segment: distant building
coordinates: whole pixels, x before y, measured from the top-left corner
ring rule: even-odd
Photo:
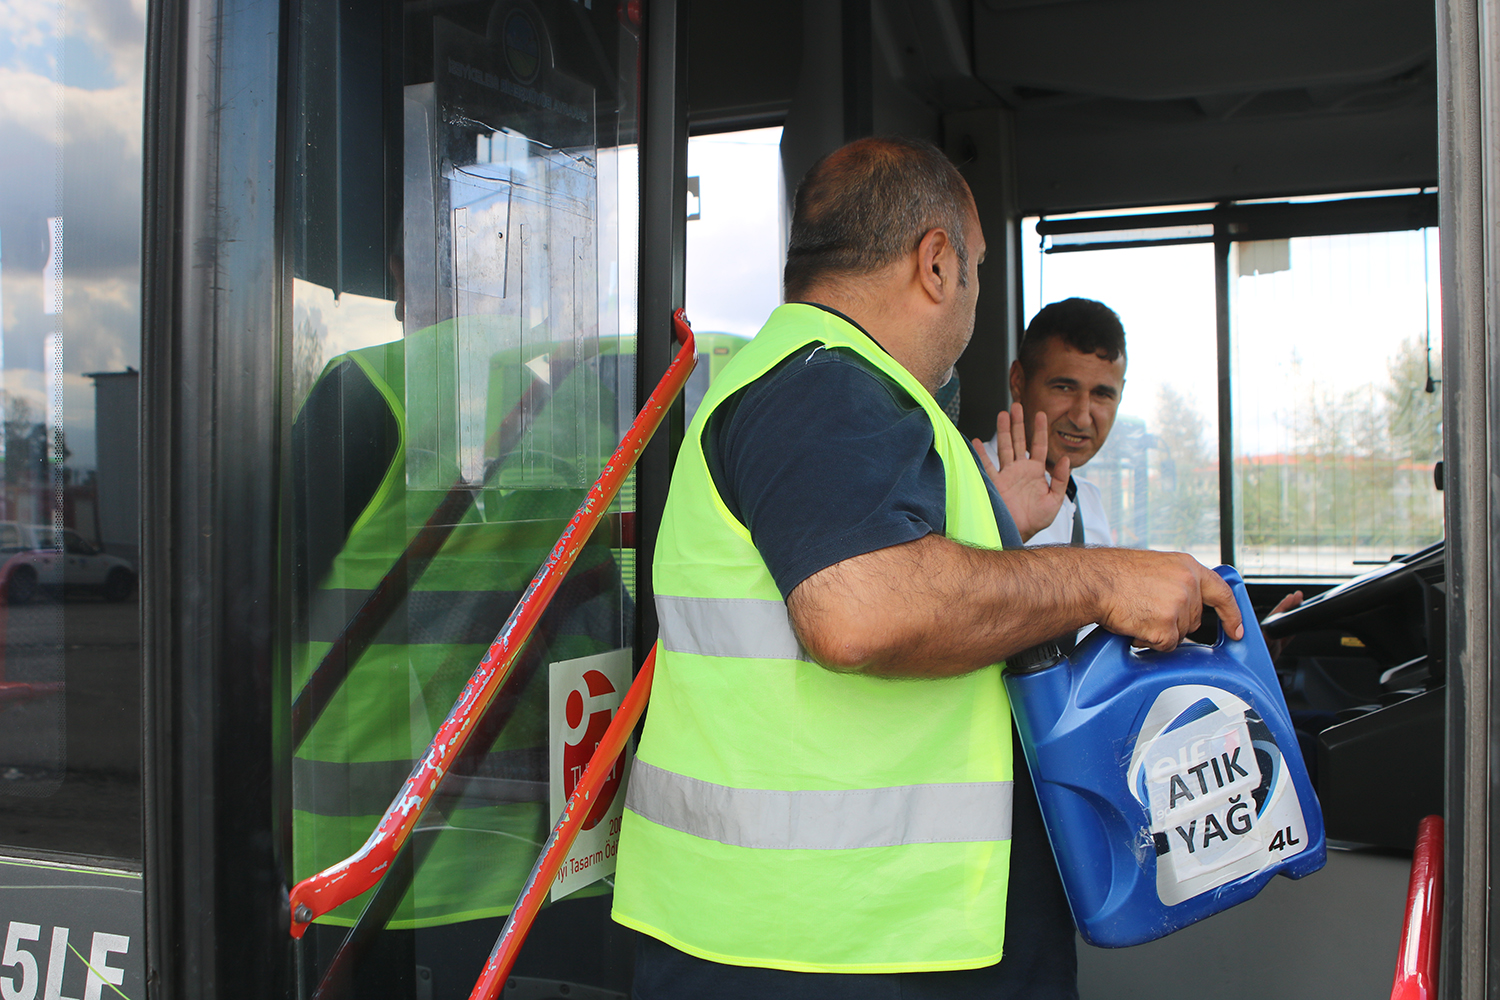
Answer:
[[[95,413],[97,444],[97,520],[100,542],[106,551],[128,561],[139,570],[139,530],[139,372],[132,368],[122,372],[85,373],[95,384],[96,400]]]

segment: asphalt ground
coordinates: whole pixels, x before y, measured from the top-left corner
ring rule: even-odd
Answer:
[[[138,861],[141,856],[141,661],[139,607],[135,599],[112,604],[91,596],[62,600],[46,599],[22,606],[0,605],[0,638],[4,683],[61,684],[61,690],[22,700],[5,700],[6,693],[25,689],[0,687],[0,852],[12,848]]]

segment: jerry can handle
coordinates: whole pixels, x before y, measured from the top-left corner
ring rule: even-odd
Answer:
[[[1212,607],[1204,605],[1202,609],[1201,621],[1199,627],[1186,635],[1184,641],[1211,646],[1216,645],[1227,637],[1223,631],[1221,619]]]
[[[1264,646],[1247,589],[1239,573],[1232,566],[1222,565],[1213,570],[1229,585],[1241,613],[1244,630],[1242,640],[1232,641],[1223,630],[1222,622],[1216,612],[1205,606],[1200,627],[1187,636],[1188,641],[1218,648],[1238,662],[1249,664],[1255,659],[1257,647],[1263,651]],[[1085,640],[1071,656],[1074,665],[1084,668],[1111,648],[1122,647],[1133,656],[1147,658],[1160,655],[1149,649],[1135,650],[1130,647],[1130,638],[1118,635],[1099,628]]]
[[[1021,676],[1042,672],[1069,658],[1078,666],[1086,666],[1106,650],[1121,645],[1138,656],[1151,652],[1129,650],[1130,637],[1114,634],[1101,627],[1094,630],[1070,654],[1064,654],[1058,640],[1050,640],[1032,647],[1007,659],[1005,673],[1011,676]],[[1247,659],[1249,647],[1244,641],[1254,635],[1260,641],[1253,609],[1243,580],[1234,568],[1220,565],[1215,570],[1233,591],[1244,622],[1245,634],[1241,642],[1231,642],[1223,629],[1221,619],[1212,608],[1204,607],[1200,627],[1187,635],[1187,640],[1204,645],[1221,647],[1237,659]]]

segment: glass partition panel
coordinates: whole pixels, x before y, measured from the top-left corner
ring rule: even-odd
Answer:
[[[4,405],[0,490],[0,854],[59,853],[138,864],[141,854],[140,739],[140,626],[136,594],[139,548],[137,397],[140,374],[140,218],[145,9],[129,0],[68,3],[8,4],[0,12],[0,327],[0,405]],[[6,896],[7,913],[27,918]]]
[[[301,880],[357,851],[401,786],[634,416],[634,173],[635,27],[616,5],[565,0],[346,4],[307,0],[299,5],[294,82],[292,489],[282,535],[293,567],[286,664],[307,713],[292,763],[294,875]],[[589,749],[632,678],[628,492],[583,551],[500,694],[380,888],[317,920],[302,943],[306,990],[351,975],[354,996],[466,997]],[[580,865],[558,883],[515,972],[522,995],[625,996],[632,942],[608,917],[615,825],[606,819],[585,832]]]
[[[1246,575],[1349,576],[1443,538],[1442,499],[1434,484],[1434,465],[1442,456],[1440,362],[1431,331],[1439,330],[1436,229],[1236,243],[1231,259],[1237,553]]]

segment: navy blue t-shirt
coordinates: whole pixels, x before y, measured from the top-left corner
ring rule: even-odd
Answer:
[[[842,560],[946,530],[946,484],[930,418],[909,394],[854,351],[815,345],[795,352],[766,375],[723,402],[711,418],[703,439],[706,460],[720,495],[733,515],[745,525],[784,599],[805,578]],[[989,478],[983,475],[1005,547],[1021,547],[1019,532]]]

